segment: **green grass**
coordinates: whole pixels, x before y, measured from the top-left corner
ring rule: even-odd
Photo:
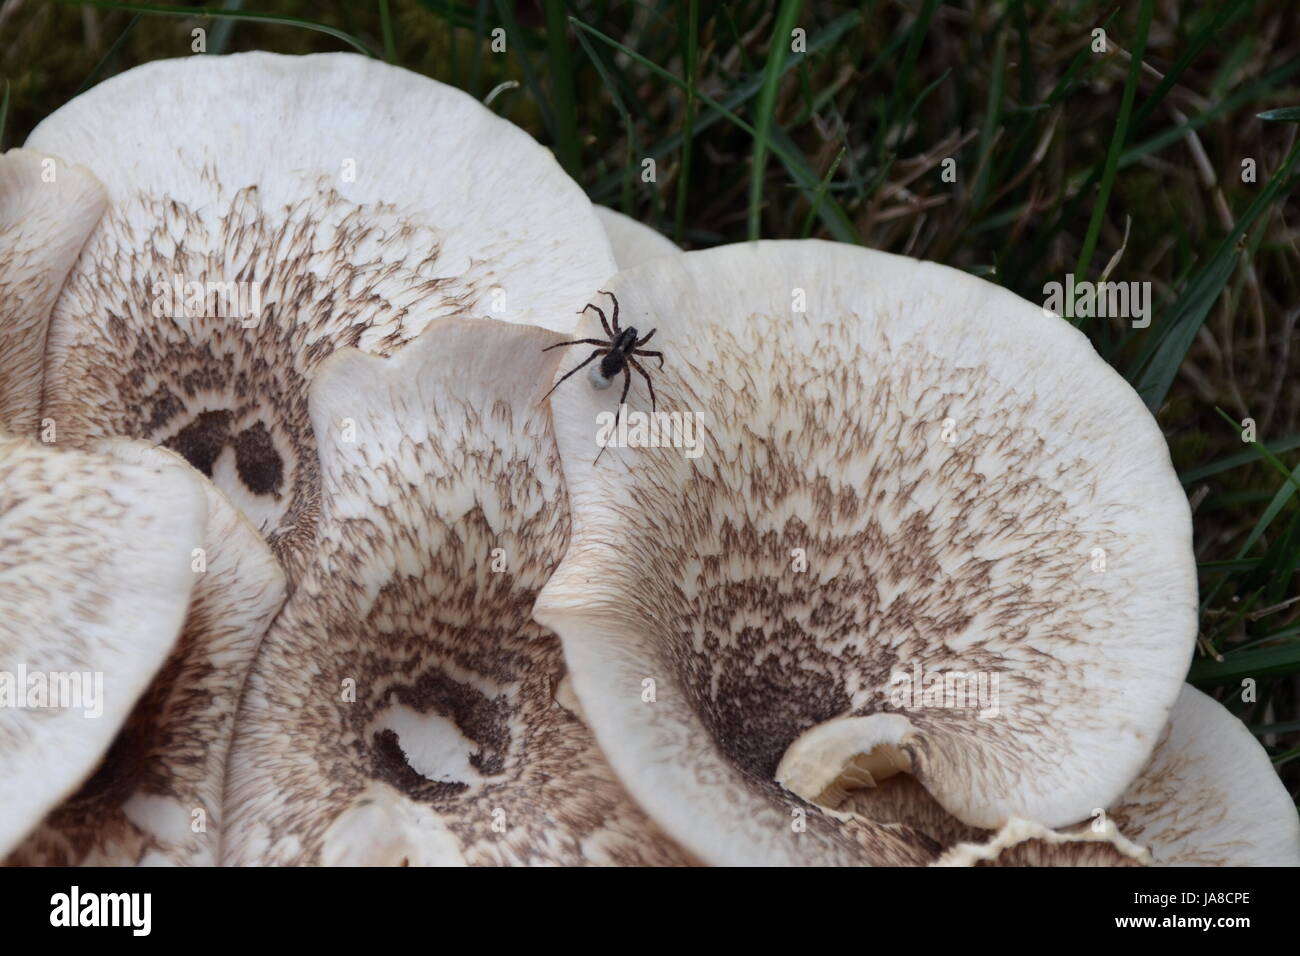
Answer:
[[[1291,5],[1267,0],[947,3],[925,0],[859,3],[674,0],[616,3],[555,0],[380,0],[374,3],[232,0],[203,9],[94,0],[85,4],[27,3],[2,24],[0,132],[4,146],[19,145],[36,122],[82,89],[143,61],[189,54],[189,30],[205,25],[211,52],[266,49],[292,53],[349,49],[381,57],[482,96],[508,82],[490,107],[543,140],[595,201],[623,209],[691,249],[753,237],[823,237],[940,261],[990,279],[1033,301],[1068,272],[1093,280],[1123,247],[1111,278],[1152,283],[1154,320],[1145,330],[1105,319],[1077,320],[1102,355],[1136,388],[1159,421],[1194,511],[1202,606],[1201,645],[1188,677],[1240,715],[1267,744],[1293,796],[1300,789],[1300,608],[1300,495],[1300,245],[1296,165],[1300,160],[1300,37]],[[489,33],[505,28],[508,52],[491,53]],[[1092,29],[1106,29],[1109,52],[1091,51]],[[1246,677],[1259,684],[1255,702],[1240,699]],[[640,179],[645,158],[656,159],[656,182]],[[793,28],[805,30],[807,51],[791,50]],[[1241,442],[1245,418],[1256,422],[1257,442]],[[939,176],[944,159],[956,160],[957,182]],[[1242,160],[1255,160],[1257,181],[1242,181]]]

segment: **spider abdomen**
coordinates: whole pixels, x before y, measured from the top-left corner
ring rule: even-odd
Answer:
[[[618,371],[608,376],[603,372],[604,361],[600,363],[588,366],[588,371],[587,376],[592,387],[598,389],[605,389],[611,386]]]

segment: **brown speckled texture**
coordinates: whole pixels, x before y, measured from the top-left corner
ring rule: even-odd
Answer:
[[[1300,825],[1292,798],[1276,776],[1267,753],[1241,721],[1212,698],[1190,686],[1184,687],[1174,709],[1172,718],[1148,764],[1107,814],[1122,832],[1150,849],[1156,865],[1191,866],[1300,866]]]
[[[54,311],[42,414],[55,419],[66,442],[81,443],[109,435],[142,438],[177,450],[241,506],[268,539],[294,579],[311,546],[319,507],[319,479],[305,386],[318,362],[337,348],[365,343],[372,352],[387,353],[417,332],[440,308],[456,312],[477,295],[475,275],[436,280],[439,244],[428,232],[404,224],[395,229],[372,209],[351,205],[321,182],[312,195],[288,212],[264,207],[254,186],[218,196],[225,211],[216,230],[182,201],[145,195],[113,207],[96,230]],[[260,285],[262,311],[253,329],[234,316],[154,316],[154,282],[171,285],[176,274],[188,281],[225,281],[231,276]],[[398,291],[424,300],[417,320],[393,297]]]
[[[588,201],[545,149],[461,91],[364,56],[337,54],[291,57],[259,52],[152,62],[103,81],[42,121],[27,144],[92,168],[108,192],[108,208],[68,278],[51,316],[42,412],[57,421],[63,440],[78,446],[109,435],[141,438],[176,449],[215,482],[269,539],[293,587],[310,557],[320,505],[316,447],[305,402],[309,380],[322,358],[342,347],[388,355],[438,317],[485,317],[569,328],[584,296],[615,268],[608,244]],[[212,282],[238,295],[235,303],[189,299],[184,284]],[[392,103],[419,103],[394,121]],[[320,125],[319,103],[330,104],[328,123]]]
[[[36,437],[45,345],[50,312],[82,246],[103,211],[106,199],[102,187],[88,171],[31,150],[15,149],[0,156],[0,356],[4,356],[0,379],[0,428],[27,437]]]
[[[195,583],[188,612],[178,640],[91,776],[41,824],[10,857],[7,863],[58,865],[215,864],[219,853],[227,757],[238,700],[256,649],[284,598],[284,575],[262,539],[211,484],[202,481],[176,456],[145,443],[117,439],[99,443],[97,450],[117,461],[173,470],[204,487],[208,518],[197,559],[190,550],[189,565]]]
[[[230,794],[233,816],[228,862],[308,863],[363,858],[375,835],[354,836],[350,857],[330,829],[368,804],[406,804],[400,815],[437,819],[424,832],[448,832],[460,860],[472,864],[684,863],[690,860],[644,816],[615,781],[583,721],[555,701],[564,666],[558,640],[529,618],[533,600],[563,551],[568,533],[565,495],[545,408],[535,405],[550,360],[539,351],[556,338],[539,330],[444,320],[388,360],[347,353],[333,359],[313,393],[313,419],[326,435],[320,552],[264,643],[240,715]],[[417,838],[396,856],[429,863],[430,842]],[[402,747],[417,726],[424,728],[422,749],[409,756]],[[334,426],[346,418],[356,423],[354,442]],[[345,680],[355,680],[356,702],[342,699]]]
[[[578,694],[616,770],[665,827],[711,862],[888,862],[878,851],[852,854],[787,831],[800,802],[771,782],[782,753],[801,732],[832,717],[891,712],[890,677],[900,671],[977,673],[999,678],[997,715],[981,719],[971,707],[905,707],[915,733],[905,749],[917,777],[946,810],[973,827],[990,827],[1016,812],[1065,826],[1113,799],[1149,754],[1179,685],[1195,632],[1195,583],[1188,511],[1158,430],[1136,396],[1071,328],[1001,289],[937,266],[825,243],[758,243],[657,260],[614,279],[625,325],[654,328],[668,361],[656,381],[660,409],[704,414],[704,454],[693,462],[679,449],[613,449],[593,468],[597,413],[610,406],[606,394],[568,383],[552,399],[576,524],[573,545],[539,602],[537,616],[562,634]],[[658,703],[638,699],[645,678],[657,681]],[[650,411],[644,387],[635,387],[630,407]],[[1104,573],[1091,567],[1095,547],[1108,554]],[[701,802],[728,811],[692,812]]]
[[[0,590],[6,605],[0,617],[0,673],[91,674],[84,682],[93,689],[96,673],[103,684],[98,717],[87,706],[0,707],[0,857],[91,773],[137,700],[168,655],[185,618],[196,578],[190,570],[190,550],[202,542],[206,511],[201,489],[174,469],[162,469],[0,436]]]

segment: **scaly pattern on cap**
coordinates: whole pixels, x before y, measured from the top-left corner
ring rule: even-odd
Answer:
[[[1240,720],[1212,698],[1190,686],[1184,686],[1173,710],[1172,718],[1147,766],[1107,814],[1126,835],[1150,849],[1156,865],[1189,866],[1300,866],[1300,824],[1295,804],[1274,769],[1266,751]]]
[[[33,438],[40,410],[44,352],[50,313],[80,249],[103,212],[106,200],[102,187],[88,171],[31,150],[15,149],[0,156],[0,429]]]
[[[541,329],[442,319],[389,359],[342,351],[323,366],[312,392],[312,417],[320,445],[323,486],[320,552],[263,643],[239,716],[232,766],[227,862],[293,864],[685,863],[691,861],[628,799],[563,690],[564,664],[558,639],[529,618],[535,596],[559,560],[568,536],[567,502],[546,408],[537,404],[556,359],[540,351],[558,337]]]
[[[6,699],[0,715],[0,858],[43,816],[90,775],[140,695],[169,654],[185,617],[196,577],[191,570],[191,550],[202,542],[206,510],[201,489],[170,469],[125,463],[100,455],[58,450],[24,439],[0,436],[0,591],[5,603],[0,618],[0,686]],[[81,707],[72,699],[31,696],[42,685],[50,695],[79,687]]]
[[[992,829],[1016,815],[1054,826],[1071,824],[1117,798],[1151,753],[1179,689],[1196,631],[1196,588],[1189,511],[1160,433],[1138,397],[1070,325],[996,286],[948,268],[841,245],[810,241],[745,244],[654,260],[603,285],[620,299],[623,325],[657,329],[666,369],[655,373],[660,411],[702,414],[703,453],[691,459],[679,448],[614,448],[594,467],[599,413],[610,409],[608,394],[568,383],[551,398],[575,527],[570,549],[538,601],[536,618],[561,635],[579,697],[604,750],[632,793],[675,838],[709,862],[880,862],[880,846],[851,853],[829,836],[811,838],[816,810],[772,779],[786,751],[802,733],[831,720],[863,717],[863,747],[890,747],[944,809],[968,825]],[[984,678],[996,705],[929,706],[922,692],[932,674]],[[651,410],[640,384],[628,399],[634,414]],[[921,686],[901,704],[896,692],[915,676]],[[797,811],[809,814],[805,833],[790,825]],[[656,702],[641,699],[646,680],[656,685]]]
[[[369,58],[345,53],[295,57],[249,53],[153,62],[112,78],[70,102],[38,125],[27,144],[91,168],[108,190],[109,204],[52,312],[44,411],[75,444],[109,436],[139,437],[175,449],[216,482],[268,537],[293,582],[309,555],[317,516],[319,481],[305,393],[313,368],[334,349],[351,346],[386,355],[441,316],[498,318],[568,329],[590,290],[614,268],[608,245],[586,197],[542,146],[459,90]],[[211,306],[186,292],[189,282],[218,284]]]
[[[228,755],[237,704],[257,647],[284,598],[285,576],[260,535],[214,486],[176,454],[141,441],[112,439],[97,443],[96,449],[113,460],[167,471],[202,488],[208,514],[203,535],[185,557],[195,582],[186,618],[171,652],[131,711],[94,775],[47,817],[6,862],[23,865],[123,865],[158,864],[215,865],[219,856]],[[143,661],[125,660],[122,667],[145,666]]]

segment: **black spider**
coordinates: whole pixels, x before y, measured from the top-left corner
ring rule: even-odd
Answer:
[[[654,387],[649,374],[633,356],[657,358],[662,370],[664,358],[662,352],[642,350],[642,346],[651,339],[657,330],[653,329],[638,340],[638,331],[634,327],[620,328],[618,300],[613,293],[599,289],[602,294],[608,295],[613,303],[612,328],[603,311],[592,303],[587,304],[579,314],[591,308],[598,314],[604,331],[609,337],[608,341],[591,338],[579,339],[550,346],[542,351],[579,344],[599,345],[586,360],[562,376],[543,397],[543,401],[564,381],[603,354],[601,362],[589,371],[588,375],[593,388],[607,389],[620,372],[624,373],[625,381],[614,424],[616,428],[631,384],[631,369],[635,369],[646,380],[652,402],[652,411],[656,410]],[[605,445],[598,454],[596,462],[605,449]]]

